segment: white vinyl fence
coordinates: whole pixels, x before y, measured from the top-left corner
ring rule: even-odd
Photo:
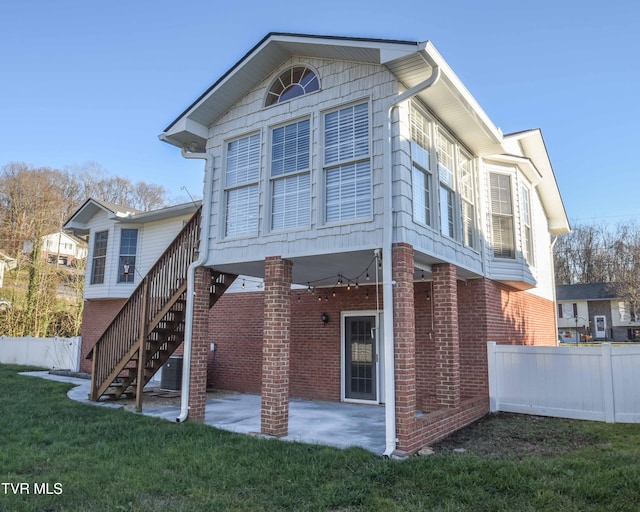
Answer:
[[[640,423],[640,346],[613,346],[603,343],[601,347],[554,347],[498,345],[491,341],[488,345],[488,360],[490,407],[492,412],[501,411],[611,422]]]
[[[0,336],[0,363],[7,364],[32,365],[50,369],[67,369],[75,372],[79,371],[81,341],[81,337],[64,338],[60,337],[46,338],[22,337],[12,337]]]

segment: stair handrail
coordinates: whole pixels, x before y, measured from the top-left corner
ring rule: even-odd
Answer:
[[[202,205],[191,218],[147,273],[87,355],[88,359],[93,358],[93,366],[90,399],[97,401],[99,389],[112,374],[126,355],[136,350],[142,326],[147,325],[147,331],[153,328],[149,323],[165,305],[167,300],[186,282],[188,265],[196,259],[200,238],[200,226]],[[141,318],[146,311],[146,318]],[[146,299],[146,307],[142,307]]]

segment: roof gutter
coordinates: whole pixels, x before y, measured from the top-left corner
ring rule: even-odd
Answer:
[[[195,274],[196,268],[203,266],[208,256],[209,244],[208,224],[211,212],[211,200],[213,176],[213,156],[208,153],[195,153],[189,152],[183,147],[181,151],[182,157],[188,159],[205,159],[204,193],[203,197],[202,216],[200,232],[199,257],[189,265],[187,272],[187,281],[185,323],[183,367],[181,395],[181,404],[180,415],[176,418],[176,422],[181,423],[187,419],[189,412],[190,384],[190,377],[192,350],[193,320],[195,287]]]
[[[385,371],[385,429],[386,445],[384,456],[390,457],[395,451],[397,445],[395,403],[394,339],[393,312],[394,307],[393,294],[392,248],[393,242],[393,199],[392,195],[393,179],[393,162],[392,158],[393,144],[392,132],[393,112],[397,106],[430,87],[440,79],[440,68],[421,51],[422,58],[432,67],[432,73],[429,78],[395,97],[388,106],[383,138],[385,146],[383,169],[383,187],[384,207],[383,230],[382,262],[383,272],[383,328]]]

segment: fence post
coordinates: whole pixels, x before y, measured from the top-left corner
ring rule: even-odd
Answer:
[[[490,402],[490,412],[496,412],[499,410],[498,389],[498,377],[496,369],[496,342],[487,342],[487,351],[488,363],[487,367],[488,371],[489,396]]]
[[[604,406],[605,420],[608,423],[615,423],[614,389],[613,384],[612,357],[612,348],[610,343],[603,343],[601,346],[601,368],[602,390]]]

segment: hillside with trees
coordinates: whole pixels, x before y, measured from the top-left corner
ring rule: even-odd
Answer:
[[[610,291],[627,302],[634,311],[640,311],[640,226],[631,221],[617,224],[614,228],[605,224],[580,224],[573,227],[572,232],[559,238],[554,247],[554,257],[556,281],[558,285],[571,284],[608,283]]]
[[[10,301],[11,305],[0,310],[0,335],[15,336],[74,336],[79,334],[82,313],[83,263],[70,268],[50,263],[41,257],[43,236],[60,232],[65,222],[89,197],[144,211],[160,208],[167,204],[165,189],[161,186],[141,182],[133,183],[126,178],[110,176],[99,164],[90,163],[61,170],[44,167],[34,167],[24,163],[12,162],[0,167],[0,252],[16,260],[16,268],[5,273],[0,298]],[[27,254],[23,250],[26,241],[33,250]]]

